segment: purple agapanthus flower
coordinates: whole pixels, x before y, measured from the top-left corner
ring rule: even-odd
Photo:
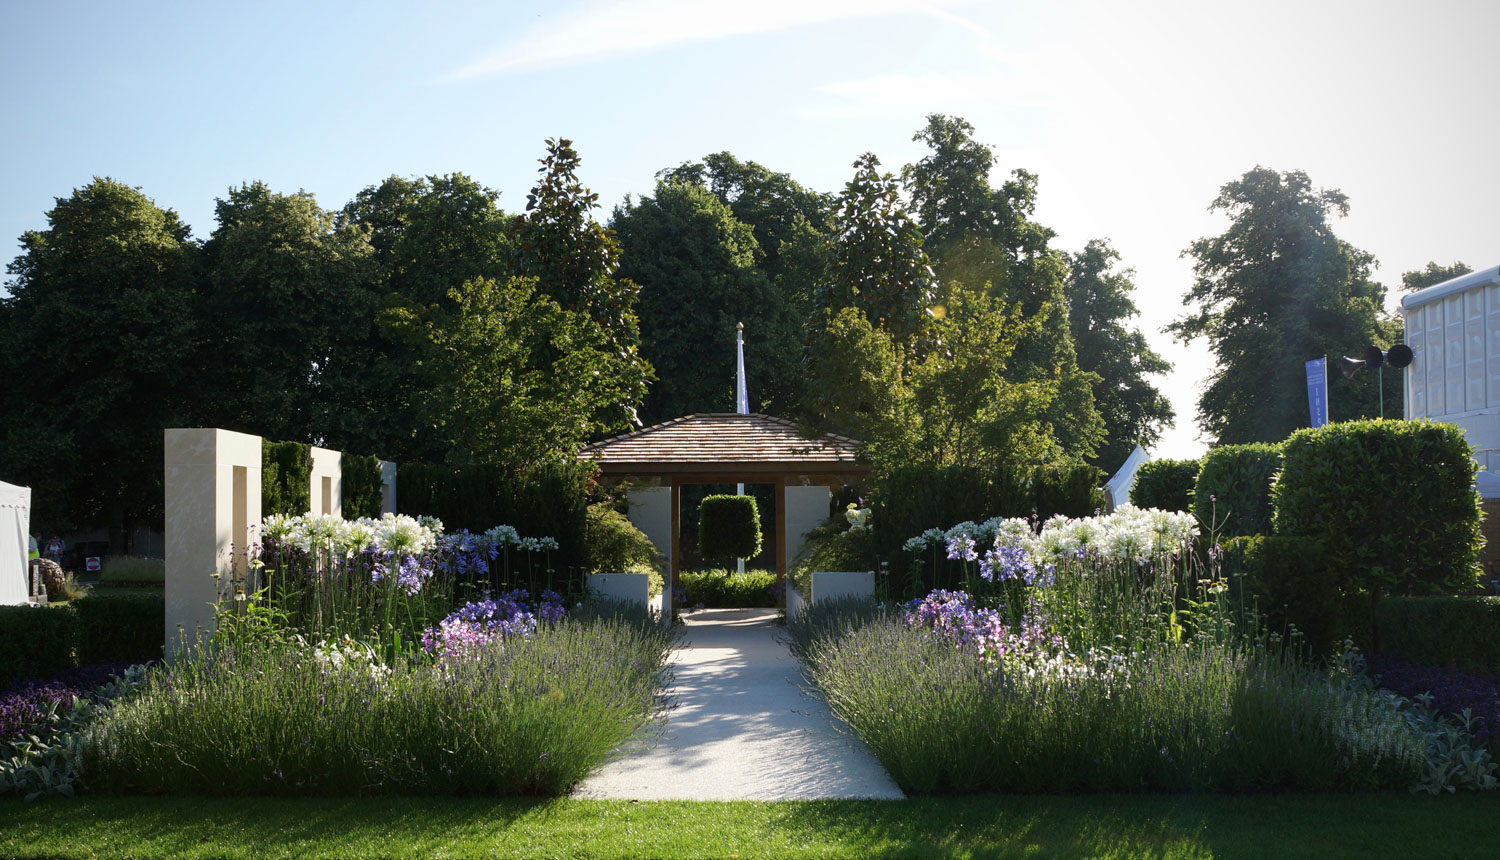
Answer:
[[[947,559],[971,562],[978,559],[975,541],[971,536],[959,535],[949,539]]]

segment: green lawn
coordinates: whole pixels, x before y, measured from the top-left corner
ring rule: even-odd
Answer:
[[[926,798],[899,802],[855,801],[718,803],[400,798],[310,800],[101,798],[0,803],[0,856],[117,857],[643,857],[1295,857],[1324,858],[1348,856],[1459,857],[1493,856],[1500,797],[1484,795],[1442,797],[1282,795],[1259,797],[1147,796]]]

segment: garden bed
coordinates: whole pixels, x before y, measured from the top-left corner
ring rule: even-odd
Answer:
[[[1126,508],[1112,516],[1049,520],[1037,534],[1022,519],[965,524],[908,541],[913,554],[939,550],[960,566],[958,590],[936,590],[903,606],[879,606],[872,601],[821,601],[787,626],[794,653],[804,662],[808,677],[908,793],[1160,791],[1345,791],[1407,789],[1435,792],[1495,787],[1497,766],[1478,738],[1419,703],[1375,686],[1352,653],[1335,668],[1303,662],[1295,645],[1258,632],[1254,608],[1241,605],[1211,559],[1206,568],[1191,546],[1197,529],[1188,516]]]

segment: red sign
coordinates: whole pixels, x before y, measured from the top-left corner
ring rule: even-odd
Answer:
[[[89,572],[97,572],[101,570],[101,562],[100,557],[86,557],[86,570]]]

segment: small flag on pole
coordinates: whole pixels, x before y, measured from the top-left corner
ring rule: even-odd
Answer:
[[[743,323],[739,322],[737,326],[737,368],[736,391],[736,410],[738,414],[749,414],[749,406],[744,361],[743,338]],[[745,571],[745,559],[739,558],[737,562],[737,571],[742,575]],[[744,496],[744,484],[740,482],[737,486],[737,495]]]
[[[1316,428],[1329,424],[1328,411],[1328,388],[1326,368],[1327,356],[1305,362],[1306,375],[1311,427]]]
[[[736,393],[736,408],[738,414],[750,414],[746,380],[743,343],[743,322],[737,325],[737,370]]]

